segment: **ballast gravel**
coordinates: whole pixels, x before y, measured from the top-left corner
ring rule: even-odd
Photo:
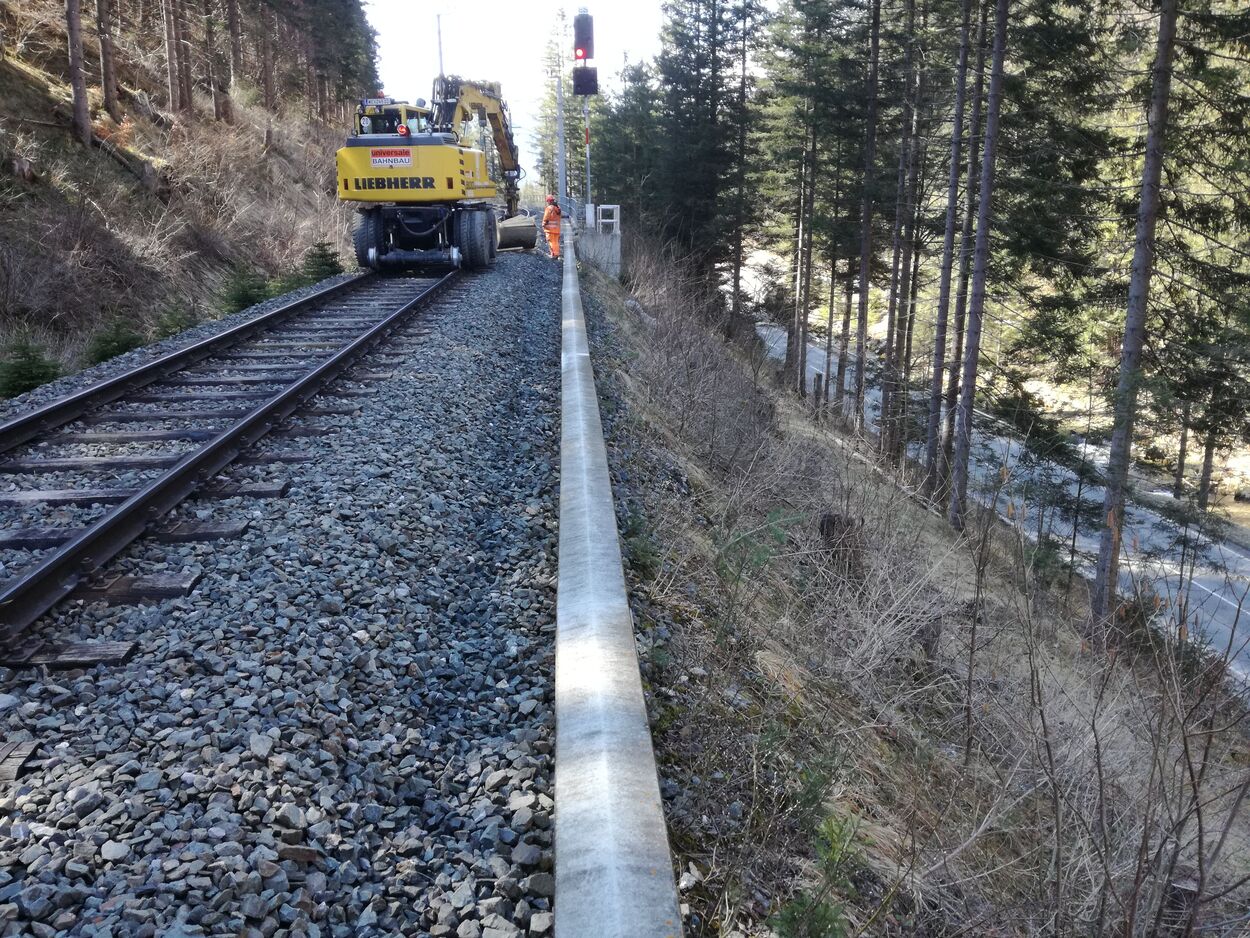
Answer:
[[[73,672],[6,672],[0,683],[0,732],[6,740],[39,742],[34,769],[0,790],[0,936],[334,936],[411,935],[505,938],[552,933],[552,698],[559,409],[559,273],[543,256],[508,254],[488,273],[467,277],[380,351],[391,379],[364,382],[357,415],[299,418],[330,433],[271,445],[310,453],[309,462],[243,467],[230,480],[290,479],[284,498],[187,501],[175,517],[249,520],[242,539],[171,546],[140,540],[109,566],[116,572],[202,572],[191,596],[147,606],[62,605],[36,627],[48,640],[136,641],[139,653],[127,664]]]

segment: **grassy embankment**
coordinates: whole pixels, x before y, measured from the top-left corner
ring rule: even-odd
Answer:
[[[1190,922],[1209,927],[1245,909],[1250,857],[1245,816],[1250,760],[1240,709],[1186,643],[1145,629],[1146,610],[1133,605],[1111,636],[1090,634],[1082,581],[1071,579],[991,516],[979,516],[962,537],[867,460],[843,428],[817,424],[798,402],[775,391],[758,349],[726,345],[673,265],[642,249],[629,259],[636,299],[591,271],[583,279],[596,344],[655,733],[692,935],[778,934],[787,938],[860,934],[1180,934]]]
[[[267,115],[256,103],[255,89],[245,85],[234,91],[231,123],[213,121],[211,101],[199,91],[192,116],[163,112],[163,59],[143,53],[136,35],[118,36],[124,120],[118,125],[104,112],[97,87],[90,87],[96,146],[87,151],[70,135],[63,4],[50,0],[32,0],[0,10],[6,46],[0,65],[0,370],[32,377],[80,367],[299,283],[300,261],[311,246],[323,242],[331,253],[346,248],[351,214],[334,199],[333,167],[339,129],[307,121],[302,100],[291,100],[273,121],[273,147],[263,147]],[[89,86],[98,72],[90,30],[85,45]]]

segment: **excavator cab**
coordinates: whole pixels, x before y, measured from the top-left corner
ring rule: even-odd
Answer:
[[[428,133],[430,128],[430,110],[420,107],[413,107],[404,102],[397,102],[391,105],[360,107],[356,113],[357,135],[383,134],[412,135]]]
[[[386,98],[363,98],[356,112],[353,131],[336,155],[339,200],[359,203],[359,215],[353,238],[358,264],[374,270],[398,270],[432,266],[480,269],[493,264],[499,246],[533,248],[537,231],[531,218],[509,221],[518,215],[518,184],[521,172],[508,113],[495,85],[439,78],[432,107]],[[484,145],[474,147],[471,125],[483,128]],[[500,243],[500,218],[506,235]]]

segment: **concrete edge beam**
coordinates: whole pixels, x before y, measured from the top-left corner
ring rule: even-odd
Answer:
[[[561,440],[556,652],[555,889],[555,938],[679,938],[681,919],[625,583],[608,464],[583,313],[571,227],[565,222],[563,236]]]

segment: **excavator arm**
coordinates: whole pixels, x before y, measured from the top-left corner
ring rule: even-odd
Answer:
[[[519,207],[519,181],[521,173],[519,156],[507,107],[501,96],[499,83],[468,81],[455,76],[443,76],[436,80],[433,97],[433,127],[439,132],[459,134],[464,122],[472,121],[489,126],[504,177],[504,190],[507,218],[516,215]]]

